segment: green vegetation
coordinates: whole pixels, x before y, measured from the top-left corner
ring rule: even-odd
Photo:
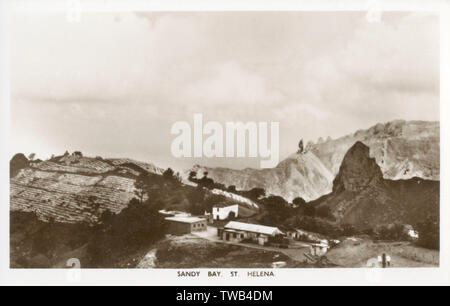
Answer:
[[[164,223],[164,219],[157,211],[162,207],[158,202],[154,202],[152,199],[148,199],[142,203],[138,199],[133,199],[127,207],[121,213],[116,215],[106,211],[102,216],[99,224],[94,229],[95,234],[88,246],[88,252],[91,257],[91,265],[100,267],[105,265],[105,261],[111,260],[111,262],[106,262],[106,266],[112,266],[117,259],[144,248],[148,248],[153,243],[163,237],[165,233]]]
[[[36,268],[65,267],[65,261],[70,258],[75,257],[79,258],[84,266],[89,260],[85,254],[78,254],[67,258],[66,254],[82,248],[89,240],[94,233],[93,229],[87,223],[75,224],[56,223],[52,221],[48,222],[41,221],[32,213],[15,211],[10,213],[10,236],[11,268]]]

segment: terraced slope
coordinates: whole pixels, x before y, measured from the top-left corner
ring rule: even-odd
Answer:
[[[70,155],[43,162],[31,163],[26,167],[19,170],[17,174],[10,179],[10,207],[11,211],[35,212],[40,219],[45,221],[52,220],[65,223],[95,222],[106,209],[118,214],[129,202],[134,196],[134,183],[137,176],[143,171],[162,171],[150,164],[138,163],[131,160],[105,160],[98,158],[90,158]]]

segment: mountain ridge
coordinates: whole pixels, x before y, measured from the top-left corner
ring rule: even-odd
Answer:
[[[267,193],[282,196],[291,201],[297,197],[301,197],[308,201],[312,201],[332,191],[333,181],[346,153],[358,141],[368,145],[370,154],[380,167],[384,178],[396,180],[418,177],[436,181],[440,179],[440,123],[436,121],[412,121],[396,120],[389,122],[375,125],[365,130],[359,130],[354,133],[335,139],[320,140],[315,144],[311,142],[307,144],[303,153],[294,153],[279,163],[274,169],[257,169],[247,168],[242,170],[196,166],[186,171],[186,175],[189,171],[202,172],[208,172],[208,176],[214,180],[227,186],[234,185],[238,189],[247,190],[257,187],[265,189]],[[296,158],[308,154],[309,160],[313,161],[313,165],[303,165],[303,159]]]

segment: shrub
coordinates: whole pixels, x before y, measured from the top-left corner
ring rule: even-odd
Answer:
[[[417,229],[419,234],[419,238],[416,244],[421,247],[438,250],[440,249],[440,236],[439,223],[435,221],[429,219],[423,222],[422,222],[417,225]]]
[[[330,207],[326,206],[320,206],[316,211],[316,215],[319,217],[333,221],[337,220],[336,219],[334,215],[332,213]]]

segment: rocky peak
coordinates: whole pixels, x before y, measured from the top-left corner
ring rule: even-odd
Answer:
[[[345,156],[341,165],[339,172],[334,181],[333,186],[333,190],[337,190],[344,189],[350,191],[358,191],[363,189],[372,183],[377,181],[382,180],[383,176],[382,172],[375,159],[370,157],[370,150],[368,146],[359,141],[351,147]]]

